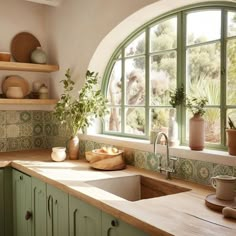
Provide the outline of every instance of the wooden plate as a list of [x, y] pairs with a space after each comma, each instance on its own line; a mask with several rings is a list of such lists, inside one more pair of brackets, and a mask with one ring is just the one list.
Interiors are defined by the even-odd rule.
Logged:
[[11, 43], [11, 52], [14, 59], [18, 62], [23, 62], [27, 63], [31, 62], [30, 55], [31, 57], [32, 50], [33, 52], [36, 48], [41, 46], [40, 43], [37, 38], [33, 35], [27, 32], [22, 32], [14, 36]]
[[30, 90], [29, 89], [29, 85], [27, 81], [23, 78], [19, 76], [15, 75], [11, 76], [8, 76], [2, 83], [2, 90], [3, 94], [6, 94], [8, 87], [21, 87], [22, 89], [23, 95], [24, 97], [29, 94]]
[[236, 197], [234, 200], [230, 201], [224, 201], [216, 198], [216, 194], [211, 194], [207, 196], [205, 200], [205, 204], [210, 208], [213, 210], [217, 211], [222, 212], [222, 209], [227, 206], [232, 208], [236, 208]]

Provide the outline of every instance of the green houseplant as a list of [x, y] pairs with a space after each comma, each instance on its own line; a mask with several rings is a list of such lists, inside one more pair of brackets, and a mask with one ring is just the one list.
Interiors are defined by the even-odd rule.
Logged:
[[228, 117], [228, 123], [229, 127], [230, 128], [226, 129], [228, 139], [227, 142], [228, 140], [227, 146], [228, 144], [228, 151], [230, 155], [236, 155], [236, 127], [234, 123], [230, 117]]
[[184, 104], [185, 98], [184, 86], [182, 84], [181, 87], [174, 89], [176, 90], [170, 91], [170, 96], [169, 103], [172, 107], [169, 112], [169, 118], [168, 133], [169, 145], [171, 146], [175, 146], [179, 144], [178, 133], [178, 125], [176, 119], [176, 108], [182, 104]]
[[[101, 91], [96, 89], [97, 81], [98, 77], [98, 73], [87, 71], [85, 83], [76, 96], [71, 95], [72, 91], [73, 91], [75, 82], [71, 78], [71, 72], [68, 68], [65, 74], [65, 79], [61, 81], [64, 87], [64, 91], [56, 105], [54, 113], [57, 118], [61, 123], [61, 124], [65, 124], [67, 128], [71, 134], [71, 141], [69, 144], [69, 157], [72, 159], [76, 159], [78, 150], [78, 137], [77, 135], [80, 130], [84, 132], [86, 127], [90, 125], [93, 118], [102, 117], [106, 114], [107, 110], [106, 106], [107, 102], [103, 95]], [[73, 141], [76, 147], [73, 150]]]
[[208, 99], [204, 97], [187, 97], [186, 100], [186, 107], [190, 110], [193, 115], [193, 116], [189, 121], [189, 146], [192, 150], [196, 150], [198, 151], [203, 150], [204, 146], [205, 132], [205, 123], [203, 117], [202, 117], [205, 113], [206, 112], [204, 107], [208, 101]]

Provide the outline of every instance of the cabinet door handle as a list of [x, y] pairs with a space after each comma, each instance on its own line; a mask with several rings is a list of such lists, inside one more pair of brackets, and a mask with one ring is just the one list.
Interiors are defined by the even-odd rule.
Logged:
[[50, 218], [51, 216], [51, 200], [52, 196], [50, 195], [49, 194], [48, 201], [48, 212]]
[[74, 236], [78, 235], [76, 233], [76, 216], [78, 209], [75, 209], [73, 213], [73, 219], [74, 223], [73, 221], [74, 231]]
[[32, 218], [32, 213], [33, 212], [27, 211], [25, 216], [25, 220], [28, 220]]
[[120, 224], [119, 223], [118, 220], [114, 219], [111, 221], [111, 226], [116, 227]]

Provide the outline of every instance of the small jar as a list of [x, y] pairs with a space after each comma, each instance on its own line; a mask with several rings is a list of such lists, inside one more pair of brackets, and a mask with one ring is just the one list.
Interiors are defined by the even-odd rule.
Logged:
[[42, 47], [37, 47], [31, 54], [31, 62], [38, 64], [46, 64], [47, 60], [47, 56], [45, 52], [40, 48]]
[[66, 148], [64, 147], [53, 147], [52, 150], [51, 157], [53, 161], [60, 162], [65, 160], [66, 158]]
[[46, 85], [44, 83], [40, 88], [38, 92], [39, 92], [39, 99], [48, 99], [49, 95], [48, 94], [48, 89]]
[[24, 95], [21, 87], [8, 87], [6, 94], [6, 97], [9, 98], [16, 98], [14, 99], [23, 98], [24, 96]]

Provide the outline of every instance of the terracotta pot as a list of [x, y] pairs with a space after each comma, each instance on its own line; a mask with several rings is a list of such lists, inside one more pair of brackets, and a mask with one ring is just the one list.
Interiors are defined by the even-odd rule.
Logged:
[[78, 136], [74, 136], [73, 138], [72, 136], [68, 143], [68, 149], [69, 159], [74, 160], [78, 159], [79, 144], [79, 140]]
[[228, 151], [230, 155], [236, 155], [236, 130], [234, 129], [228, 129], [226, 130], [228, 137]]
[[205, 133], [205, 123], [203, 118], [199, 115], [195, 115], [190, 119], [189, 126], [189, 146], [191, 150], [201, 151], [204, 147]]

